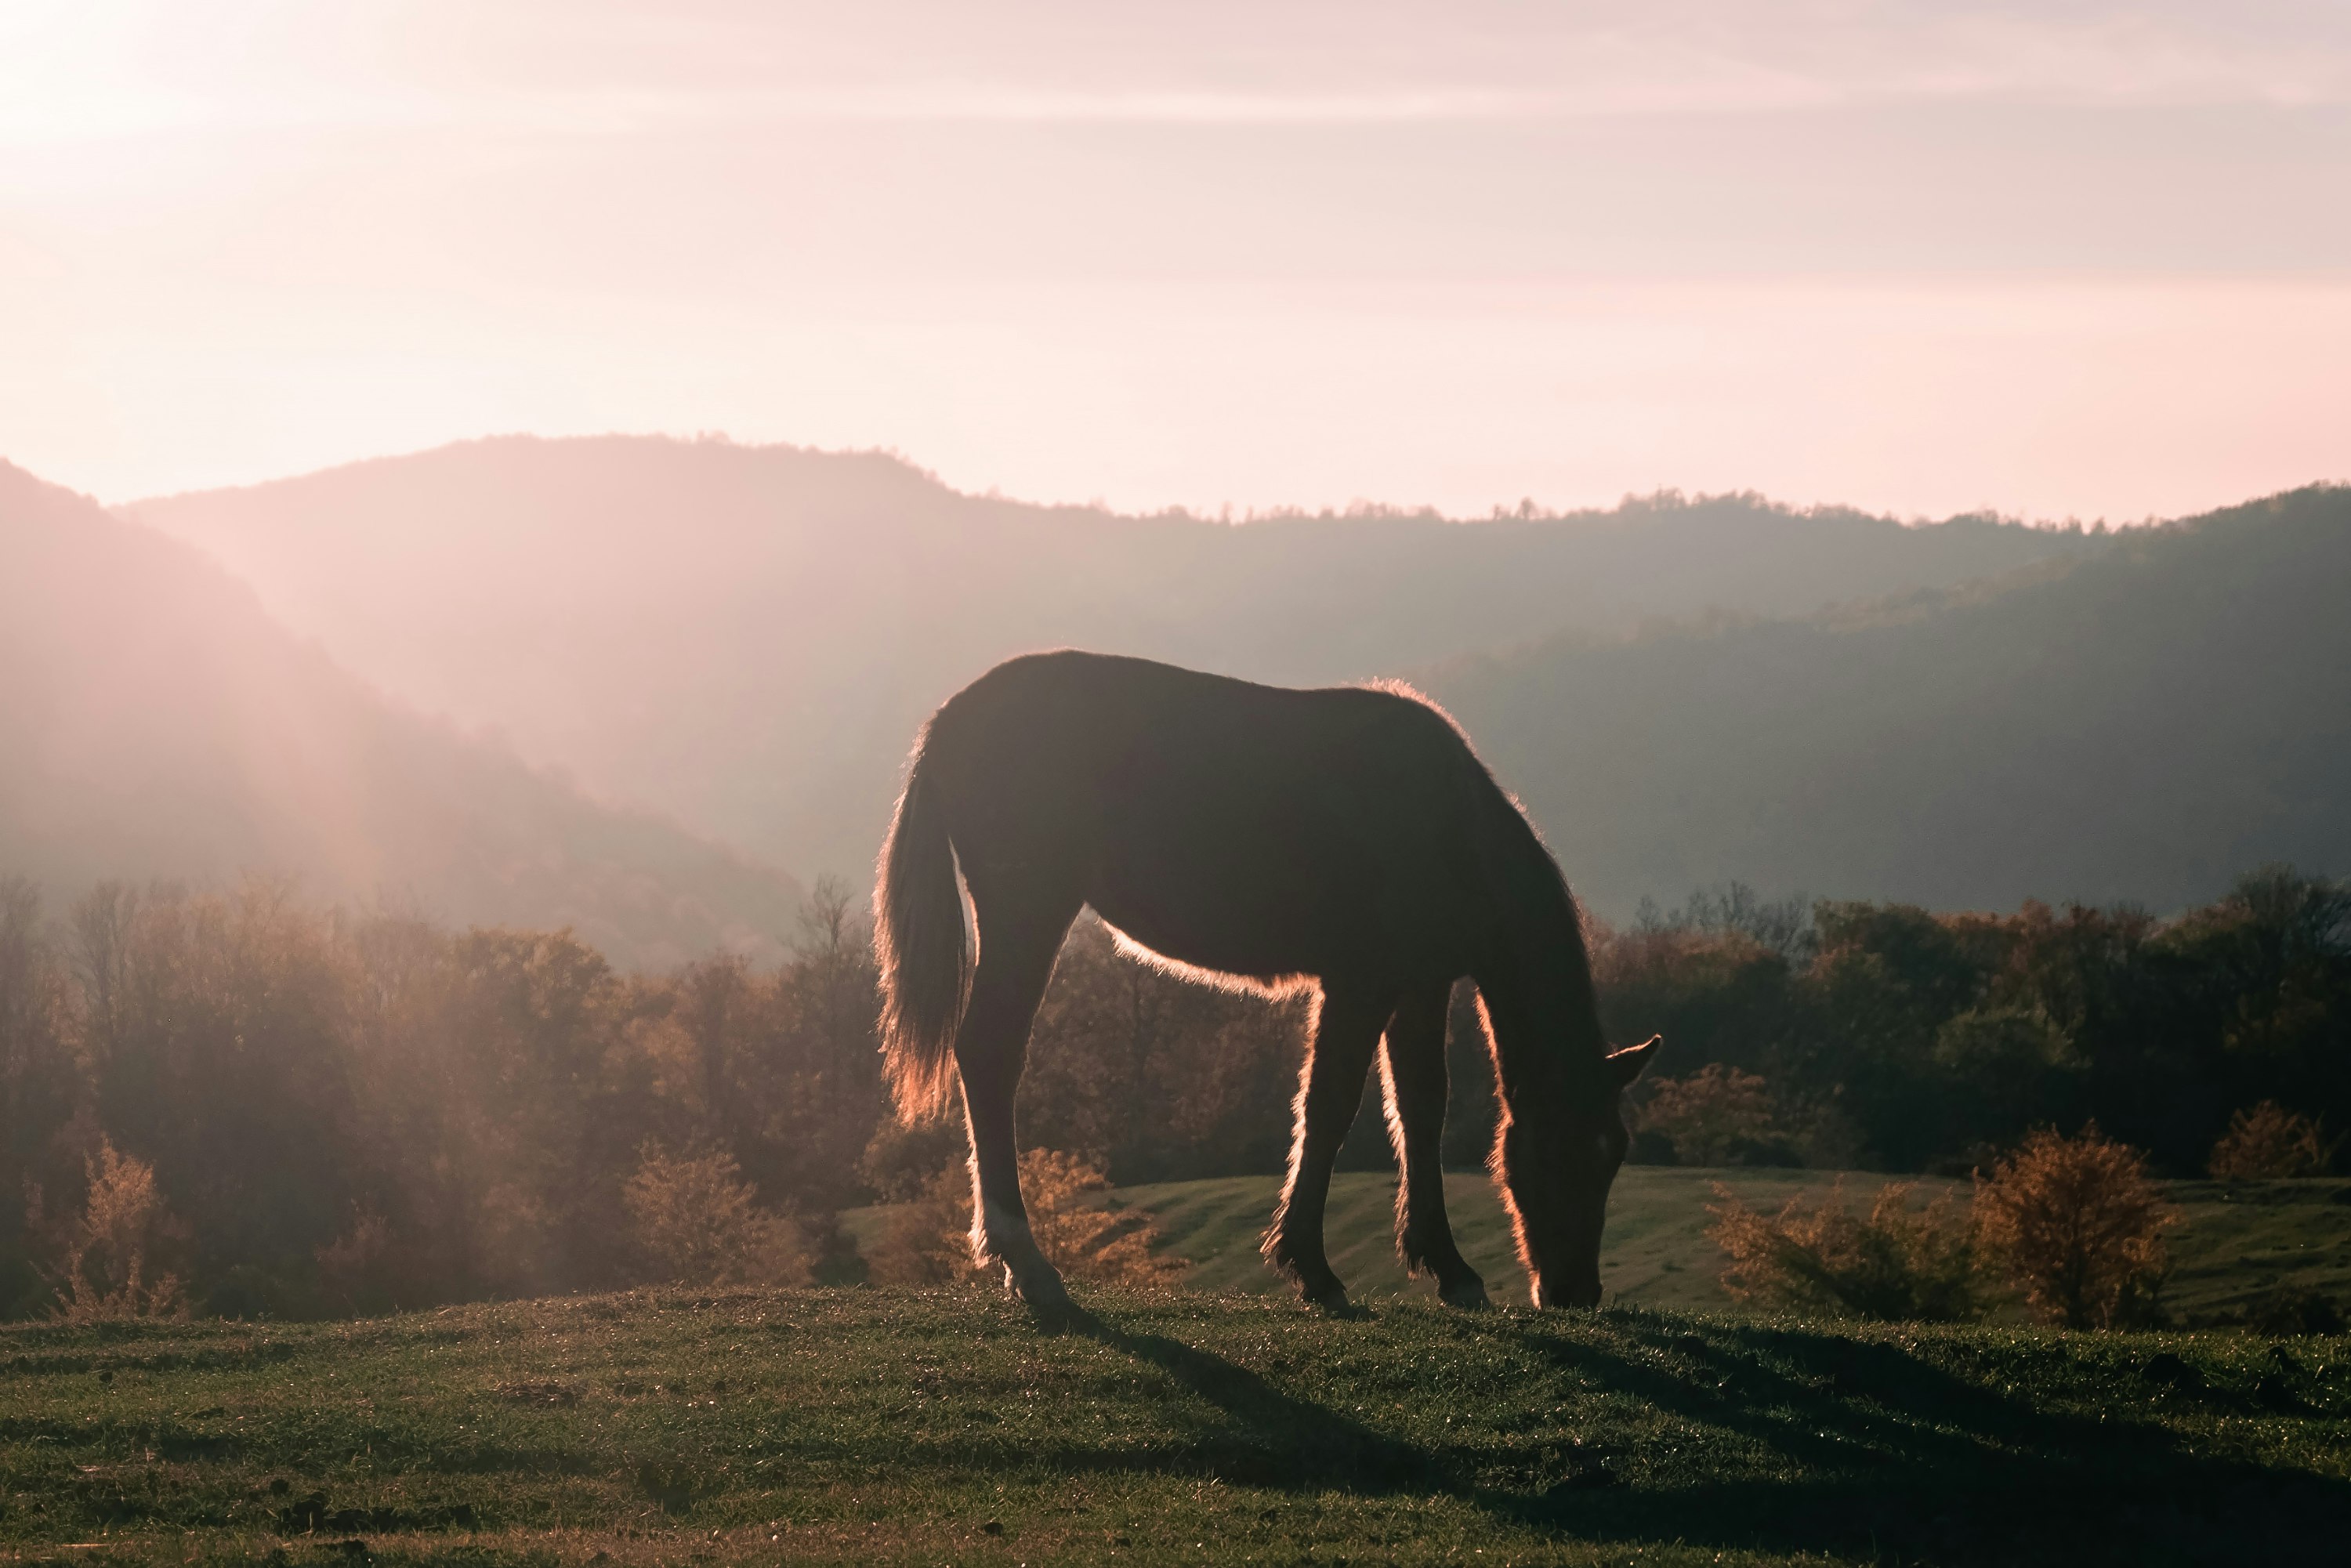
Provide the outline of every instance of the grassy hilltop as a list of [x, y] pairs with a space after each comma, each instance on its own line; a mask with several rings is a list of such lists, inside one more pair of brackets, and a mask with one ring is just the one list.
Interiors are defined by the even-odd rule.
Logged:
[[1405, 1301], [1339, 1320], [1267, 1297], [1088, 1298], [1100, 1318], [1087, 1329], [1048, 1336], [992, 1294], [860, 1291], [566, 1298], [325, 1325], [199, 1324], [0, 1330], [0, 1551], [16, 1561], [889, 1562], [1748, 1563], [2271, 1562], [2334, 1552], [2351, 1507], [2351, 1342], [1745, 1323], [1638, 1310], [1463, 1315]]

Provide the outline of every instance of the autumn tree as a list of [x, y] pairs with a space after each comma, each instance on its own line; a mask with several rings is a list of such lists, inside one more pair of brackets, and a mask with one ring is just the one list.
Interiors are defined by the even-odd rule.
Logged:
[[1088, 917], [1071, 932], [1036, 1020], [1021, 1092], [1023, 1125], [1039, 1145], [1090, 1152], [1122, 1183], [1179, 1179], [1199, 1174], [1280, 1169], [1290, 1136], [1290, 1104], [1302, 1056], [1306, 998], [1275, 998], [1200, 984], [1119, 951], [1107, 927]]
[[87, 1162], [87, 1188], [80, 1212], [66, 1222], [59, 1245], [60, 1260], [54, 1277], [56, 1301], [52, 1314], [63, 1321], [83, 1322], [115, 1319], [183, 1315], [186, 1306], [180, 1278], [162, 1266], [162, 1256], [173, 1228], [150, 1165], [118, 1151], [109, 1140]]
[[1721, 1166], [1738, 1163], [1759, 1152], [1769, 1151], [1778, 1134], [1776, 1113], [1763, 1078], [1717, 1062], [1682, 1079], [1661, 1079], [1652, 1085], [1635, 1113], [1635, 1132], [1669, 1139], [1677, 1163], [1693, 1166]]
[[[1155, 1289], [1175, 1284], [1189, 1261], [1160, 1251], [1164, 1242], [1155, 1217], [1141, 1208], [1114, 1207], [1101, 1197], [1110, 1186], [1100, 1161], [1050, 1149], [1029, 1149], [1020, 1158], [1020, 1186], [1031, 1232], [1041, 1252], [1065, 1277], [1128, 1288]], [[868, 1255], [876, 1282], [921, 1285], [954, 1282], [974, 1277], [970, 1260], [971, 1201], [968, 1175], [959, 1165], [937, 1172], [915, 1200], [887, 1210], [883, 1236]]]
[[812, 1262], [804, 1232], [789, 1217], [761, 1208], [733, 1156], [722, 1150], [676, 1156], [649, 1143], [622, 1190], [622, 1205], [633, 1240], [656, 1281], [690, 1285], [743, 1284], [802, 1285], [810, 1281]]
[[1825, 1198], [1808, 1205], [1802, 1194], [1790, 1197], [1775, 1215], [1753, 1210], [1719, 1183], [1708, 1210], [1715, 1221], [1707, 1233], [1730, 1258], [1720, 1281], [1734, 1299], [1887, 1321], [1959, 1321], [1980, 1316], [1989, 1302], [1988, 1282], [1969, 1219], [1948, 1189], [1922, 1206], [1913, 1203], [1914, 1183], [1883, 1185], [1865, 1217], [1856, 1217], [1848, 1207], [1841, 1177]]
[[2288, 1111], [2273, 1101], [2265, 1101], [2233, 1113], [2226, 1132], [2214, 1146], [2207, 1167], [2215, 1179], [2232, 1181], [2285, 1178], [2325, 1175], [2331, 1167], [2335, 1144], [2325, 1137], [2323, 1124], [2315, 1119]]
[[46, 934], [37, 888], [24, 878], [0, 877], [0, 1316], [39, 1308], [49, 1293], [39, 1274], [39, 1239], [26, 1223], [25, 1194], [70, 1183], [78, 1164], [60, 1135], [76, 1113], [81, 1078], [68, 1033], [67, 979], [56, 946]]
[[1981, 1242], [2042, 1316], [2073, 1328], [2104, 1328], [2151, 1319], [2168, 1267], [2165, 1234], [2179, 1218], [2149, 1176], [2143, 1153], [2105, 1136], [2093, 1122], [2071, 1139], [2040, 1128], [1978, 1182], [1973, 1207]]

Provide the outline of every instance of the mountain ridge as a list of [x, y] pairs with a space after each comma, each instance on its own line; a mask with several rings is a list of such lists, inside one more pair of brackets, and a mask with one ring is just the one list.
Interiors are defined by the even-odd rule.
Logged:
[[204, 547], [256, 586], [281, 621], [325, 638], [342, 662], [428, 708], [509, 733], [521, 755], [794, 868], [862, 875], [879, 841], [905, 747], [935, 705], [1003, 656], [1057, 644], [1105, 648], [1289, 685], [1406, 674], [1458, 654], [1535, 641], [1568, 623], [1610, 630], [1708, 607], [1780, 614], [1924, 583], [1946, 584], [2105, 547], [2099, 538], [1978, 517], [1917, 527], [1840, 507], [1792, 509], [1751, 497], [1646, 497], [1604, 512], [1460, 521], [1383, 509], [1228, 523], [1174, 512], [1141, 517], [957, 494], [895, 456], [613, 436], [555, 441], [505, 436], [247, 487], [136, 503], [124, 510]]
[[1921, 593], [1894, 614], [1840, 611], [1593, 643], [1562, 638], [1518, 653], [1468, 656], [1424, 674], [1425, 685], [1468, 726], [1498, 773], [1520, 794], [1585, 896], [1618, 914], [1634, 899], [1740, 880], [1772, 892], [1906, 899], [1944, 908], [2010, 908], [2027, 897], [2177, 908], [2218, 894], [2239, 872], [2274, 859], [2334, 874], [2351, 867], [2351, 830], [2335, 803], [2351, 796], [2351, 644], [2339, 607], [2351, 600], [2351, 487], [2317, 485], [2126, 536], [2095, 557], [2026, 571], [2014, 581]]
[[268, 618], [256, 591], [194, 549], [0, 461], [0, 874], [27, 874], [65, 902], [97, 882], [164, 879], [222, 886], [246, 874], [292, 875], [314, 892], [344, 903], [389, 896], [460, 923], [571, 925], [622, 965], [666, 965], [713, 948], [774, 952], [802, 903], [798, 883], [651, 815], [606, 806], [342, 669], [318, 640], [296, 637]]

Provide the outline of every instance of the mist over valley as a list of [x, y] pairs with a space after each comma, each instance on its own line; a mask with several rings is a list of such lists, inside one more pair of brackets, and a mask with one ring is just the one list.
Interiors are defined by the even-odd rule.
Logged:
[[894, 456], [624, 437], [552, 441], [483, 440], [251, 487], [138, 502], [122, 512], [215, 555], [285, 625], [384, 692], [502, 742], [601, 799], [648, 809], [795, 875], [865, 879], [911, 737], [935, 704], [1001, 657], [1061, 645], [1123, 652], [1289, 685], [1404, 677], [1450, 706], [1552, 843], [1584, 901], [1608, 919], [1730, 879], [1770, 891], [2000, 908], [2029, 897], [2180, 907], [2267, 858], [2325, 869], [2346, 858], [2338, 800], [2347, 747], [2323, 714], [2342, 709], [2341, 620], [2324, 610], [2351, 584], [2351, 502], [2325, 487], [2166, 527], [2106, 533], [1971, 517], [1925, 525], [1742, 497], [1633, 498], [1608, 511], [1458, 520], [1393, 509], [1251, 519], [1131, 516], [957, 494]]

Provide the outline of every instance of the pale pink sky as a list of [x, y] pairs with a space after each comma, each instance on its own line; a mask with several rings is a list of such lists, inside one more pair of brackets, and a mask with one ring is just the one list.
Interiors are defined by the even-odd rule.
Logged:
[[2092, 4], [1196, 5], [343, 4], [12, 2], [0, 11], [0, 455], [110, 499], [267, 476], [496, 431], [727, 431], [740, 439], [896, 448], [963, 487], [1132, 507], [1428, 502], [1466, 514], [1499, 503], [1587, 504], [1670, 485], [1935, 514], [1975, 507], [2084, 518], [2182, 512], [2351, 470], [2351, 7], [2329, 3]]

